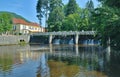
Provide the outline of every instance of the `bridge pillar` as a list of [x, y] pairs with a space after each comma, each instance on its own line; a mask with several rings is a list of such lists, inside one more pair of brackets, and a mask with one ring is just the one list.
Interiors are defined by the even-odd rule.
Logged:
[[75, 36], [75, 44], [77, 45], [78, 44], [79, 36], [77, 33]]
[[49, 35], [49, 44], [52, 44], [52, 35]]

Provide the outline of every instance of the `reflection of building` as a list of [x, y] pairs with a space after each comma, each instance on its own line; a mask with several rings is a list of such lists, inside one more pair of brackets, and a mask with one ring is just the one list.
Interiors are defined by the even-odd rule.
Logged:
[[43, 27], [39, 26], [39, 24], [31, 22], [26, 22], [25, 20], [21, 19], [13, 18], [13, 29], [14, 33], [19, 34], [27, 34], [37, 32], [44, 32], [45, 30]]
[[39, 57], [43, 54], [41, 52], [37, 52], [31, 51], [27, 50], [29, 51], [22, 52], [21, 50], [20, 54], [20, 58], [21, 62], [23, 62], [30, 59], [32, 60], [36, 60], [40, 58]]

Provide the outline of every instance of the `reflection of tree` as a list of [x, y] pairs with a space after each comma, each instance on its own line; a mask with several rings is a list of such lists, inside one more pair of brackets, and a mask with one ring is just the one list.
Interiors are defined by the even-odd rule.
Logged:
[[[15, 46], [0, 46], [0, 68], [1, 72], [3, 72], [8, 73], [12, 71], [10, 70], [15, 69], [13, 67], [14, 65], [18, 65], [22, 63], [21, 60], [20, 52], [16, 52], [19, 50], [17, 49], [21, 49], [19, 48], [24, 49], [22, 46], [22, 48], [18, 45], [13, 45]], [[26, 47], [25, 45], [24, 47]]]
[[73, 65], [67, 65], [67, 63], [65, 63], [57, 61], [48, 61], [49, 67], [50, 67], [50, 71], [51, 75], [50, 73], [51, 76], [49, 77], [74, 77], [80, 70], [79, 71], [79, 66]]
[[67, 62], [68, 65], [78, 65], [83, 67], [88, 70], [94, 70], [101, 71], [105, 70], [102, 68], [104, 68], [103, 63], [104, 62], [102, 56], [103, 58], [103, 54], [104, 54], [102, 50], [99, 48], [101, 47], [93, 46], [79, 47], [77, 52], [78, 52], [76, 56], [76, 50], [75, 52], [76, 48], [76, 45], [74, 48], [74, 45], [72, 49], [74, 50], [66, 50], [66, 48], [63, 48], [59, 49], [63, 51], [57, 51], [57, 48], [56, 50], [55, 48], [56, 51], [53, 53], [48, 55], [49, 59], [49, 60], [53, 60], [58, 61]]
[[[110, 54], [109, 58], [110, 56], [109, 62], [107, 57], [105, 60], [105, 62], [106, 62], [104, 66], [105, 66], [105, 74], [106, 72], [109, 76], [110, 77], [119, 77], [120, 75], [120, 51], [118, 50], [111, 50]], [[106, 55], [108, 55], [109, 50], [108, 52], [107, 50]]]
[[0, 57], [0, 69], [3, 71], [7, 71], [11, 70], [13, 63], [13, 59], [12, 55], [6, 54], [1, 54]]
[[45, 54], [44, 52], [40, 58], [40, 65], [39, 65], [37, 73], [38, 73], [37, 76], [38, 77], [50, 77], [49, 69], [45, 55]]

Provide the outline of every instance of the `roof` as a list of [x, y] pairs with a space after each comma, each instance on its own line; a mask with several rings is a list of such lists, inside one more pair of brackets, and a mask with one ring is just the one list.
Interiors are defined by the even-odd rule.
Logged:
[[26, 22], [25, 20], [18, 18], [13, 18], [12, 22], [14, 23], [12, 24], [22, 24], [30, 26], [41, 26], [39, 24], [32, 22]]

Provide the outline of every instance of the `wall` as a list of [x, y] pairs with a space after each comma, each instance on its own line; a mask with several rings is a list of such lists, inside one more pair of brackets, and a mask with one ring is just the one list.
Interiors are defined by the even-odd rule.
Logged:
[[6, 45], [19, 44], [22, 39], [23, 41], [24, 39], [25, 43], [29, 43], [30, 37], [29, 35], [17, 35], [19, 36], [13, 35], [0, 35], [0, 45]]

